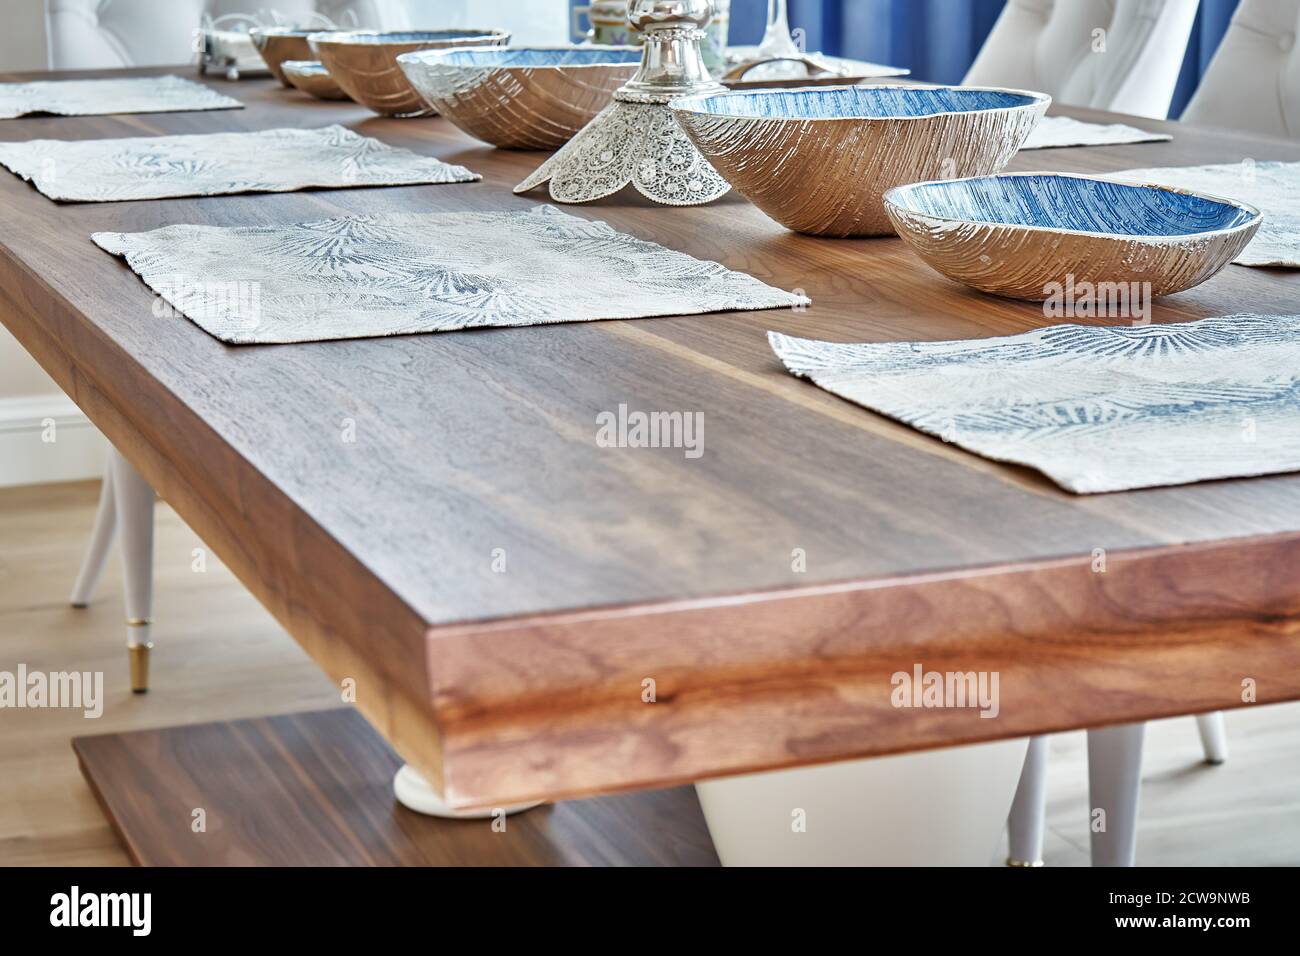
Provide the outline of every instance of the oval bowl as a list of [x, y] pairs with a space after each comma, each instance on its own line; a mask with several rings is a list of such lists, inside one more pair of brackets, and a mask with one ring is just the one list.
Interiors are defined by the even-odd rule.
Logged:
[[398, 55], [422, 50], [482, 46], [502, 46], [509, 42], [510, 34], [499, 30], [448, 29], [424, 31], [364, 31], [318, 32], [309, 35], [308, 40], [315, 56], [350, 97], [380, 115], [400, 117], [433, 115], [434, 111], [410, 83], [396, 61]]
[[433, 50], [399, 55], [398, 62], [410, 82], [435, 110], [468, 134], [500, 148], [554, 150], [565, 144], [609, 103], [615, 91], [635, 74], [643, 56], [639, 47], [589, 46]]
[[703, 154], [730, 184], [769, 216], [792, 230], [819, 236], [838, 237], [888, 235], [895, 231], [880, 198], [886, 190], [901, 184], [933, 179], [983, 175], [1001, 170], [1015, 154], [1052, 101], [1045, 93], [993, 88], [908, 85], [876, 85], [742, 91], [680, 98], [669, 103], [679, 122]]
[[350, 98], [319, 61], [309, 60], [287, 60], [282, 63], [282, 69], [287, 80], [292, 87], [319, 99], [326, 100], [349, 100]]
[[283, 63], [287, 61], [309, 61], [315, 58], [307, 38], [318, 30], [283, 27], [266, 27], [250, 29], [250, 36], [254, 45], [274, 77], [286, 87], [292, 86], [283, 70]]
[[1239, 255], [1263, 222], [1260, 211], [1243, 203], [1170, 187], [1059, 173], [1031, 172], [912, 184], [889, 190], [883, 201], [899, 234], [934, 270], [983, 292], [1039, 302], [1062, 294], [1064, 289], [1082, 290], [1085, 282], [1096, 295], [1148, 283], [1150, 297], [1186, 291], [1211, 277]]

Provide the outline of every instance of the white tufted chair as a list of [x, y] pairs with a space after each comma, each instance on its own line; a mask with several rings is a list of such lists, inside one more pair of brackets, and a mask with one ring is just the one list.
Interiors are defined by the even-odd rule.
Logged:
[[1244, 130], [1290, 138], [1300, 138], [1300, 50], [1297, 46], [1297, 35], [1300, 31], [1300, 0], [1241, 0], [1224, 38], [1183, 117], [1184, 122]]
[[1005, 86], [1046, 92], [1062, 103], [1162, 119], [1167, 116], [1200, 0], [1009, 0], [964, 81], [968, 85]]
[[471, 28], [498, 28], [511, 32], [513, 45], [564, 45], [570, 43], [570, 0], [385, 0], [391, 9], [390, 16], [406, 20], [395, 25], [396, 29], [438, 27]]
[[509, 30], [519, 44], [562, 44], [568, 42], [569, 0], [302, 0], [45, 0], [51, 69], [91, 69], [136, 66], [163, 66], [184, 64], [193, 61], [193, 32], [205, 13], [214, 18], [231, 13], [255, 14], [264, 10], [274, 10], [293, 20], [302, 20], [315, 10], [341, 26], [380, 29], [463, 27], [498, 27]]
[[338, 23], [350, 25], [354, 14], [358, 26], [382, 28], [381, 6], [393, 0], [45, 0], [50, 69], [93, 69], [138, 66], [169, 66], [193, 62], [193, 30], [199, 26], [205, 13], [214, 18], [233, 13], [253, 13], [271, 8], [294, 20], [317, 10]]

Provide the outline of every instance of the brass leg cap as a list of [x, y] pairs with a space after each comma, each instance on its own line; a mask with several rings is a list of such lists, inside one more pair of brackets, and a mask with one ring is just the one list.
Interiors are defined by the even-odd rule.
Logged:
[[131, 685], [132, 692], [136, 694], [143, 694], [148, 691], [149, 683], [149, 669], [150, 653], [154, 646], [152, 642], [148, 642], [129, 646]]
[[1034, 861], [1026, 861], [1008, 857], [1006, 860], [1006, 866], [1020, 868], [1036, 868], [1041, 867], [1045, 864], [1041, 859]]

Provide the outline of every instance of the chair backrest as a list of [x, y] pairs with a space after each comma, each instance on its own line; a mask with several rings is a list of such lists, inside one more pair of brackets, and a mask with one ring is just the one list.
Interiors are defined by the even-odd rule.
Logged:
[[1184, 122], [1245, 130], [1291, 138], [1300, 138], [1300, 50], [1297, 46], [1297, 35], [1300, 31], [1300, 0], [1241, 0], [1228, 30], [1182, 118]]
[[381, 0], [391, 11], [393, 18], [403, 17], [406, 22], [397, 24], [396, 28], [498, 28], [511, 32], [513, 45], [562, 45], [570, 42], [571, 16], [571, 0]]
[[1048, 93], [1062, 103], [1156, 118], [1166, 118], [1199, 4], [1198, 0], [1009, 0], [966, 77], [965, 84], [1024, 88]]
[[318, 9], [337, 23], [351, 25], [353, 12], [360, 27], [383, 27], [378, 6], [385, 0], [45, 0], [50, 69], [94, 69], [134, 66], [182, 65], [193, 60], [193, 33], [205, 13], [215, 18], [232, 13], [254, 14], [271, 8], [295, 21]]

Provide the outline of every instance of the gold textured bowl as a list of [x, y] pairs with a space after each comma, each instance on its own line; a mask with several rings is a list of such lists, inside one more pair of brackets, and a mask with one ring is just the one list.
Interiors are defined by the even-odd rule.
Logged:
[[628, 46], [573, 46], [516, 48], [435, 50], [400, 55], [397, 61], [411, 83], [438, 112], [468, 134], [500, 148], [550, 150], [561, 147], [610, 103], [613, 93], [636, 73], [642, 59], [641, 49]]
[[1180, 292], [1206, 281], [1237, 257], [1257, 232], [1263, 218], [1258, 209], [1235, 201], [1169, 187], [1070, 174], [1036, 172], [910, 184], [892, 189], [884, 195], [885, 206], [903, 240], [937, 272], [984, 292], [1037, 302], [1067, 294], [1079, 300], [1127, 298], [1138, 287], [1153, 297]]
[[310, 33], [308, 40], [316, 56], [343, 90], [353, 99], [377, 113], [387, 116], [434, 116], [434, 111], [410, 83], [396, 61], [398, 55], [423, 50], [462, 47], [505, 46], [511, 34], [497, 30], [446, 29], [447, 30], [386, 32], [368, 31]]
[[327, 100], [349, 100], [350, 98], [318, 60], [289, 60], [282, 63], [282, 68], [285, 76], [291, 86], [318, 99]]
[[309, 61], [314, 59], [307, 37], [318, 30], [287, 28], [289, 27], [265, 27], [250, 30], [250, 36], [254, 45], [274, 77], [286, 87], [292, 86], [283, 70], [283, 63], [287, 61]]
[[697, 95], [674, 100], [669, 106], [702, 154], [731, 185], [769, 216], [794, 231], [828, 237], [889, 235], [895, 231], [882, 203], [882, 193], [897, 185], [925, 180], [983, 175], [1000, 171], [1017, 151], [1052, 101], [1045, 93], [990, 88], [908, 85], [875, 85], [766, 90]]

